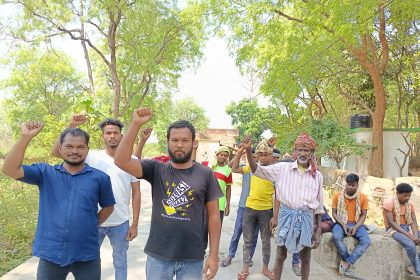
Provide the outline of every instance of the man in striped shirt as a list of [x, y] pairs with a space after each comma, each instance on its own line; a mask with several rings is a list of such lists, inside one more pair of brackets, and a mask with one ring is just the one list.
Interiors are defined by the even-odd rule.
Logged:
[[[280, 162], [273, 165], [266, 166], [262, 166], [250, 163], [251, 171], [255, 175], [268, 180], [274, 181], [276, 186], [276, 196], [282, 203], [280, 213], [278, 218], [279, 222], [279, 228], [276, 235], [277, 253], [274, 270], [275, 279], [281, 279], [284, 262], [287, 256], [287, 250], [293, 253], [300, 252], [302, 264], [301, 273], [301, 279], [309, 279], [311, 249], [319, 246], [321, 233], [321, 217], [324, 213], [323, 204], [323, 178], [321, 173], [317, 170], [316, 161], [314, 155], [316, 144], [312, 137], [305, 133], [301, 133], [296, 140], [294, 146], [294, 162]], [[251, 146], [252, 142], [250, 137], [246, 137], [243, 143], [249, 157], [251, 154]], [[315, 223], [315, 231], [311, 231]]]

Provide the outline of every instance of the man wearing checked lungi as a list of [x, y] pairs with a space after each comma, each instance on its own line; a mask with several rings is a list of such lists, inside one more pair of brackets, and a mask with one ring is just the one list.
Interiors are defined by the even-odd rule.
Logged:
[[[262, 166], [255, 164], [250, 166], [253, 174], [267, 180], [274, 181], [276, 186], [276, 196], [282, 203], [279, 215], [278, 222], [279, 226], [276, 234], [277, 252], [274, 269], [274, 279], [281, 279], [284, 262], [287, 256], [287, 251], [294, 253], [300, 253], [301, 263], [301, 280], [309, 280], [311, 251], [319, 246], [321, 233], [321, 218], [324, 213], [323, 204], [323, 176], [317, 169], [316, 160], [314, 156], [316, 143], [312, 137], [304, 132], [298, 136], [294, 144], [294, 162], [281, 162], [267, 166]], [[248, 157], [252, 156], [251, 149], [251, 138], [247, 137], [244, 142]]]

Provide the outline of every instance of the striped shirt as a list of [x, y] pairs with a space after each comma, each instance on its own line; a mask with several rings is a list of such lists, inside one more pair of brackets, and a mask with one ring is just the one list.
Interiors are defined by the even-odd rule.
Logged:
[[297, 161], [292, 162], [281, 162], [267, 166], [258, 166], [254, 174], [255, 175], [264, 179], [270, 180], [275, 182], [276, 190], [276, 195], [279, 200], [288, 207], [292, 209], [301, 209], [306, 207], [314, 210], [314, 214], [324, 214], [323, 195], [323, 175], [317, 170], [314, 177], [311, 176], [311, 171], [310, 166], [302, 173], [299, 171]]

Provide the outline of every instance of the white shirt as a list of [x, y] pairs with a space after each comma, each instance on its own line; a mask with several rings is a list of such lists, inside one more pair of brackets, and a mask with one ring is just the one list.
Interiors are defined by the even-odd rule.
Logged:
[[110, 177], [114, 196], [116, 203], [114, 206], [114, 210], [105, 222], [100, 226], [106, 227], [119, 225], [130, 219], [130, 212], [129, 208], [132, 189], [131, 183], [140, 181], [139, 179], [122, 170], [114, 164], [114, 158], [108, 155], [105, 150], [90, 150], [86, 159], [85, 162], [92, 167], [100, 170], [107, 174]]

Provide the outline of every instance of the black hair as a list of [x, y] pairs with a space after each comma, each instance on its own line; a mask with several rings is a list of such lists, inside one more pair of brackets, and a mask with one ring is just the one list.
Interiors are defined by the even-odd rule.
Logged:
[[412, 186], [407, 183], [401, 183], [397, 185], [396, 190], [398, 194], [408, 193], [412, 193], [413, 191], [413, 190]]
[[174, 122], [168, 127], [167, 132], [167, 140], [169, 140], [171, 130], [173, 129], [182, 128], [188, 128], [191, 132], [192, 136], [192, 140], [195, 140], [195, 129], [193, 125], [189, 122], [185, 120], [181, 120]]
[[348, 174], [346, 177], [346, 182], [349, 183], [359, 183], [359, 176], [357, 174], [351, 173], [352, 174]]
[[277, 148], [273, 148], [273, 153], [276, 153], [280, 155], [281, 154], [279, 149]]
[[66, 128], [60, 135], [60, 144], [63, 144], [65, 138], [67, 134], [69, 134], [76, 137], [80, 136], [84, 138], [87, 146], [88, 144], [89, 146], [89, 141], [90, 137], [88, 133], [85, 131], [79, 128]]
[[252, 155], [253, 154], [255, 154], [256, 150], [256, 148], [255, 147], [251, 148]]
[[108, 118], [104, 120], [99, 124], [99, 128], [103, 131], [105, 126], [109, 125], [113, 125], [119, 127], [120, 131], [121, 131], [124, 126], [124, 124], [120, 121], [118, 119]]

